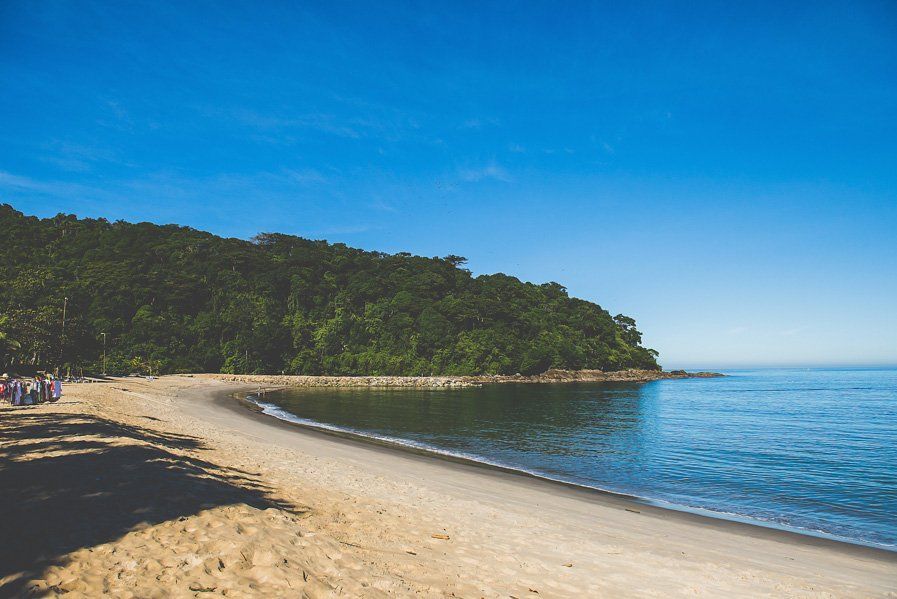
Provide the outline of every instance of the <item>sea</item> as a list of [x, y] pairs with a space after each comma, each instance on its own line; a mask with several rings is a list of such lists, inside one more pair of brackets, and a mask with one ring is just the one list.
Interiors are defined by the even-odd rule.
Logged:
[[549, 479], [631, 496], [658, 505], [897, 551], [897, 369], [811, 368], [722, 371], [726, 376], [640, 383], [515, 384], [456, 389], [298, 389], [271, 393], [255, 399], [267, 414], [281, 419], [508, 468]]

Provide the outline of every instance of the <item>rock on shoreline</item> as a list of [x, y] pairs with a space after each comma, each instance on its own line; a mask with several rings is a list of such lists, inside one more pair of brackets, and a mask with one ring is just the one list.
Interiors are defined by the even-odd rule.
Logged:
[[683, 370], [669, 371], [642, 370], [632, 369], [616, 371], [586, 370], [563, 370], [553, 369], [538, 375], [423, 376], [320, 376], [298, 375], [251, 375], [211, 374], [197, 375], [225, 381], [266, 385], [309, 387], [399, 387], [422, 388], [452, 388], [475, 387], [491, 384], [524, 383], [529, 384], [552, 383], [599, 382], [646, 382], [664, 379], [699, 378], [719, 377], [724, 375], [707, 372], [689, 373]]

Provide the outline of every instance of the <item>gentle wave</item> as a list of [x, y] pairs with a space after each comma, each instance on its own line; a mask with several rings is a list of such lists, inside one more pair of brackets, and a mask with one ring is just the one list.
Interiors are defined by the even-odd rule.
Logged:
[[[428, 444], [386, 435], [380, 435], [347, 427], [333, 425], [299, 417], [273, 404], [261, 401], [255, 396], [248, 396], [247, 400], [258, 406], [264, 414], [289, 422], [310, 428], [340, 433], [408, 448], [415, 449], [448, 457], [461, 459], [477, 463], [514, 471], [556, 482], [562, 482], [566, 484], [578, 484], [549, 477], [534, 471], [524, 470], [468, 453], [450, 451]], [[586, 487], [601, 490], [594, 487]]]

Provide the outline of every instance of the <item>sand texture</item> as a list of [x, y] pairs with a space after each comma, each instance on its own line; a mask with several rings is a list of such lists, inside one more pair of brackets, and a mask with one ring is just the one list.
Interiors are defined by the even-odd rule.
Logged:
[[171, 376], [150, 381], [134, 378], [67, 386], [61, 402], [25, 408], [0, 407], [0, 596], [135, 597], [450, 597], [897, 597], [897, 554], [658, 509], [615, 496], [578, 490], [526, 477], [404, 452], [305, 430], [244, 409], [226, 394], [258, 385], [203, 377]]

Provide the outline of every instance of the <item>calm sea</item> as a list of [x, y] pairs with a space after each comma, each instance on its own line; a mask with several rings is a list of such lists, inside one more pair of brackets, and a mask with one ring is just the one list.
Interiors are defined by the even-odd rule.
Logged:
[[302, 423], [348, 431], [522, 470], [554, 479], [637, 496], [665, 505], [897, 549], [897, 369], [771, 369], [728, 371], [726, 378], [661, 381], [644, 384], [512, 385], [456, 390], [302, 390], [269, 394], [262, 405], [269, 414]]

